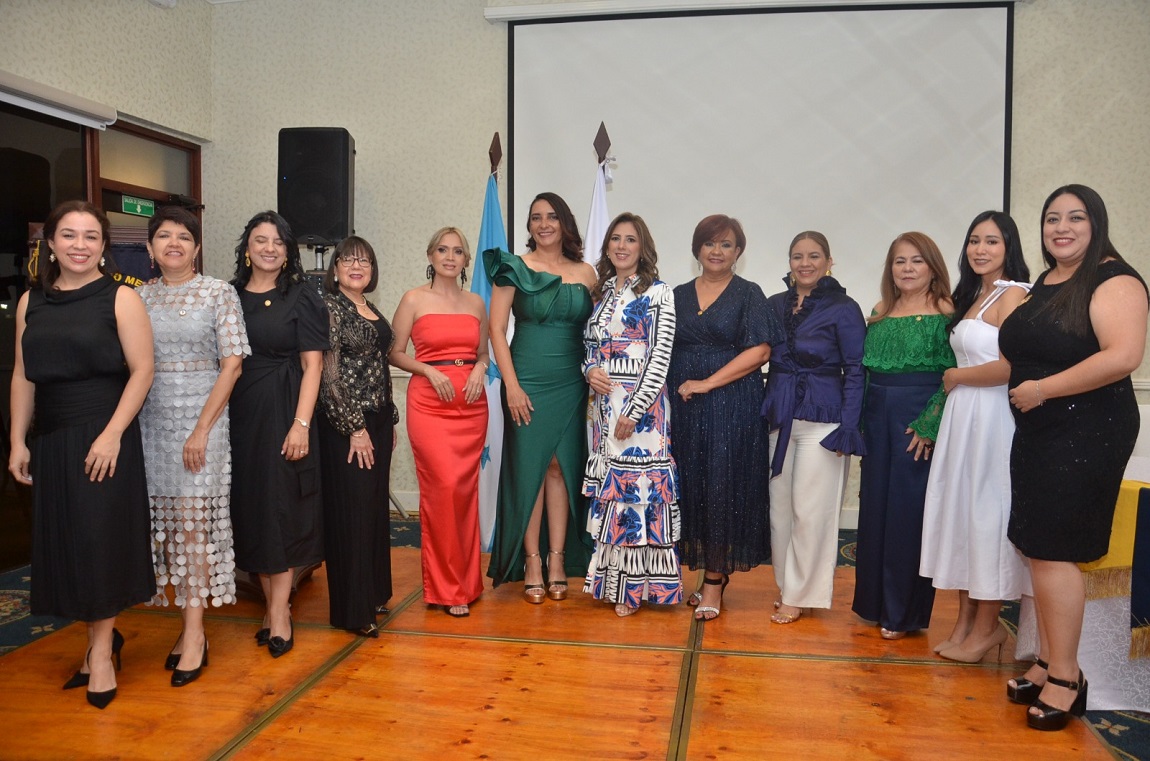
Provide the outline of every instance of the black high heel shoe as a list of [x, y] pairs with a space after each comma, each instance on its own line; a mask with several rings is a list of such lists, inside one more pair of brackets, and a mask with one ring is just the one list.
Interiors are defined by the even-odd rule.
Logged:
[[[100, 692], [94, 692], [90, 690], [86, 692], [86, 699], [89, 704], [101, 710], [105, 709], [117, 695], [117, 687], [113, 687], [112, 689]], [[110, 659], [116, 671], [120, 671], [120, 658], [118, 653], [114, 653]]]
[[273, 658], [278, 658], [290, 651], [294, 645], [294, 621], [289, 621], [290, 629], [289, 638], [285, 639], [278, 636], [271, 636], [268, 641], [267, 647], [269, 652]]
[[264, 627], [257, 630], [254, 637], [258, 646], [262, 647], [266, 647], [270, 638], [270, 628]]
[[[1015, 686], [1007, 685], [1007, 696], [1009, 700], [1017, 704], [1030, 705], [1034, 703], [1038, 698], [1041, 692], [1043, 685], [1036, 684], [1028, 679], [1020, 677], [1015, 679]], [[1035, 658], [1035, 662], [1042, 670], [1048, 670], [1048, 664], [1040, 658]]]
[[175, 670], [178, 666], [182, 653], [175, 653], [174, 651], [176, 646], [182, 642], [182, 631], [166, 658], [164, 666], [165, 670], [171, 671]]
[[[201, 674], [203, 668], [207, 666], [209, 662], [208, 655], [208, 642], [205, 636], [200, 665], [193, 669], [189, 670], [183, 670], [174, 668], [171, 678], [171, 685], [174, 687], [182, 687], [196, 680]], [[177, 667], [179, 658], [177, 656]]]
[[[120, 671], [121, 667], [121, 651], [125, 641], [123, 636], [115, 627], [113, 630], [112, 649], [112, 657], [116, 671]], [[66, 690], [81, 687], [85, 687], [89, 684], [90, 678], [90, 674], [77, 670], [72, 677], [67, 680], [62, 689]], [[90, 647], [85, 656], [85, 663], [87, 663]]]
[[372, 623], [368, 625], [360, 628], [348, 630], [352, 633], [365, 638], [370, 638], [377, 639], [379, 636], [379, 629], [376, 623]]
[[1059, 679], [1048, 673], [1047, 683], [1075, 691], [1077, 693], [1073, 702], [1068, 710], [1064, 710], [1053, 707], [1039, 699], [1035, 701], [1032, 707], [1042, 712], [1039, 716], [1027, 711], [1027, 723], [1029, 727], [1043, 731], [1058, 731], [1064, 729], [1071, 716], [1080, 717], [1084, 715], [1087, 701], [1088, 684], [1083, 674], [1080, 670], [1077, 681], [1070, 681]]

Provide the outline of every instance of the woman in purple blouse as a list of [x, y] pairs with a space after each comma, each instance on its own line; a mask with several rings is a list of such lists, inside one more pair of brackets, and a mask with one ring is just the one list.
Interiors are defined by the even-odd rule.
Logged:
[[780, 592], [771, 621], [784, 625], [798, 620], [805, 608], [830, 608], [832, 599], [834, 570], [836, 563], [839, 512], [843, 501], [850, 456], [866, 454], [859, 426], [864, 384], [862, 362], [866, 326], [860, 307], [831, 275], [832, 262], [827, 238], [819, 232], [805, 231], [796, 236], [790, 245], [788, 289], [769, 298], [768, 305], [785, 328], [785, 340], [772, 346], [767, 395], [762, 409], [770, 428], [771, 466], [770, 497], [773, 568]]

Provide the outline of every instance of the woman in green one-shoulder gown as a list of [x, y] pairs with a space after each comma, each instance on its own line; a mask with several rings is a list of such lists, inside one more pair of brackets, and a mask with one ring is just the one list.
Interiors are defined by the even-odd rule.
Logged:
[[[528, 224], [530, 252], [520, 257], [497, 250], [484, 251], [483, 263], [494, 286], [491, 305], [491, 343], [503, 380], [502, 396], [505, 419], [504, 447], [489, 575], [495, 586], [507, 581], [525, 580], [525, 598], [532, 603], [566, 598], [568, 576], [584, 576], [593, 546], [586, 527], [588, 505], [581, 493], [582, 472], [587, 458], [587, 412], [588, 387], [581, 371], [584, 327], [593, 307], [588, 287], [595, 282], [595, 271], [581, 260], [582, 241], [570, 210], [559, 196], [543, 192], [532, 203]], [[515, 319], [512, 341], [506, 341], [510, 314]]]

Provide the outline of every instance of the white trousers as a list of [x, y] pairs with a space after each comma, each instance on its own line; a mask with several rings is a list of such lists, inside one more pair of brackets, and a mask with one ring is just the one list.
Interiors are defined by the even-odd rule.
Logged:
[[[834, 574], [837, 562], [839, 517], [844, 498], [850, 457], [838, 455], [820, 445], [821, 440], [838, 428], [839, 424], [794, 420], [781, 474], [771, 480], [769, 488], [772, 559], [775, 577], [784, 604], [802, 608], [831, 608]], [[770, 433], [770, 451], [774, 454], [779, 432]]]

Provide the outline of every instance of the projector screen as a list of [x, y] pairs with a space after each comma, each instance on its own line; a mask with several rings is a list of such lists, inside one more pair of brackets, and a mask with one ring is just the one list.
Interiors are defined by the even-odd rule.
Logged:
[[[510, 32], [511, 62], [509, 223], [512, 251], [523, 252], [528, 204], [539, 191], [556, 191], [568, 201], [583, 232], [588, 218], [597, 163], [593, 140], [602, 121], [612, 141], [607, 205], [611, 216], [629, 210], [646, 219], [658, 248], [661, 278], [674, 286], [696, 276], [690, 245], [694, 225], [707, 214], [724, 213], [741, 219], [748, 242], [737, 273], [760, 284], [768, 296], [783, 289], [789, 242], [800, 230], [815, 229], [829, 236], [836, 275], [867, 313], [878, 299], [881, 268], [891, 240], [902, 231], [920, 230], [936, 240], [955, 277], [967, 225], [978, 212], [1008, 206], [1011, 7], [1002, 6], [808, 10], [512, 23]], [[586, 241], [596, 252], [603, 241]]]

